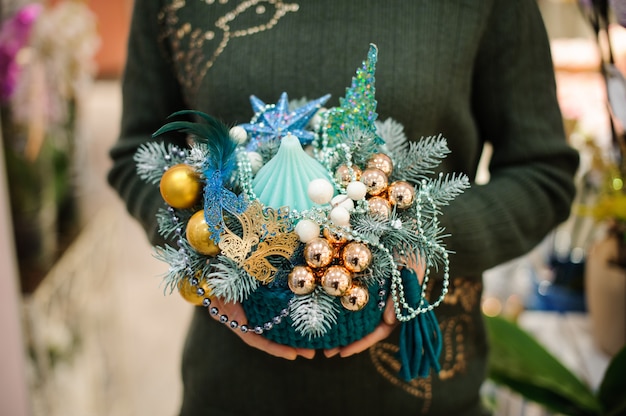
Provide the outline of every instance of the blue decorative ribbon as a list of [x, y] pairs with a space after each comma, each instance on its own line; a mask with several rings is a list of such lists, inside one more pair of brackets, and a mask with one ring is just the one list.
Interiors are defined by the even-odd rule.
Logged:
[[[401, 362], [400, 375], [404, 380], [409, 381], [417, 377], [428, 377], [432, 368], [436, 373], [440, 371], [439, 357], [442, 349], [442, 337], [435, 313], [431, 310], [418, 315], [414, 319], [401, 323], [398, 358]], [[426, 299], [421, 299], [421, 288], [415, 272], [408, 268], [402, 268], [401, 273], [406, 301], [413, 308], [419, 307], [423, 308], [428, 306]]]

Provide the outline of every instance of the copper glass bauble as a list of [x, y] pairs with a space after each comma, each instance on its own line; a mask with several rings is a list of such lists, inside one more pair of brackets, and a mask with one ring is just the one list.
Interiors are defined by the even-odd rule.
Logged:
[[336, 233], [332, 231], [328, 228], [324, 228], [323, 231], [323, 235], [327, 241], [328, 241], [333, 245], [342, 245], [346, 243], [347, 241], [346, 237], [341, 234]]
[[210, 232], [204, 216], [204, 211], [200, 210], [193, 214], [187, 223], [186, 232], [186, 237], [190, 245], [197, 251], [202, 254], [209, 256], [215, 256], [219, 254], [220, 250], [219, 248], [210, 237]]
[[335, 171], [335, 178], [336, 182], [345, 187], [351, 182], [355, 180], [359, 180], [362, 173], [361, 169], [357, 166], [353, 164], [350, 168], [345, 165], [340, 165]]
[[333, 296], [343, 296], [352, 285], [352, 279], [351, 274], [348, 270], [341, 266], [336, 265], [328, 268], [321, 279], [321, 285], [327, 293]]
[[388, 219], [391, 213], [391, 205], [389, 201], [385, 198], [375, 196], [369, 199], [368, 200], [368, 209], [371, 215], [375, 216], [379, 216]]
[[404, 209], [409, 207], [412, 205], [415, 198], [415, 189], [410, 183], [403, 181], [397, 181], [390, 184], [388, 188], [388, 197], [389, 201], [399, 209]]
[[360, 181], [366, 185], [368, 194], [371, 195], [378, 195], [385, 191], [388, 185], [388, 178], [382, 170], [375, 168], [369, 168], [364, 170], [361, 176]]
[[316, 285], [315, 276], [313, 272], [309, 267], [303, 266], [295, 266], [292, 270], [288, 277], [288, 285], [292, 292], [297, 295], [305, 295], [311, 293], [315, 289]]
[[367, 168], [375, 168], [379, 169], [388, 176], [392, 174], [393, 168], [393, 163], [390, 157], [383, 153], [378, 153], [371, 156], [367, 163]]
[[363, 309], [369, 300], [369, 293], [366, 287], [359, 285], [355, 284], [342, 296], [340, 300], [343, 307], [351, 311], [357, 311]]
[[349, 271], [357, 273], [363, 271], [371, 264], [372, 258], [372, 254], [367, 245], [359, 242], [349, 242], [344, 248], [342, 252], [342, 258], [344, 267]]
[[319, 268], [324, 267], [330, 264], [333, 258], [334, 252], [333, 248], [329, 242], [326, 239], [317, 237], [313, 239], [307, 243], [306, 243], [304, 251], [304, 257], [307, 264], [313, 268]]
[[162, 176], [160, 183], [160, 191], [163, 198], [168, 205], [178, 209], [185, 209], [190, 208], [195, 205], [199, 198], [202, 186], [198, 175], [194, 169], [190, 166], [185, 164], [178, 164], [169, 168]]

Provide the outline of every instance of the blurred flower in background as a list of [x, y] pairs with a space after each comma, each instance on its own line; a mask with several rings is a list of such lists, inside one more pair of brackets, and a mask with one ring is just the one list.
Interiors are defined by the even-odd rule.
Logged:
[[28, 45], [31, 29], [41, 11], [42, 6], [38, 4], [32, 4], [22, 8], [12, 17], [2, 24], [0, 31], [0, 99], [3, 104], [10, 99], [15, 89], [19, 76], [20, 68], [19, 59], [19, 55]]
[[73, 192], [74, 156], [77, 124], [85, 98], [96, 73], [95, 55], [100, 45], [95, 16], [84, 1], [61, 1], [26, 4], [3, 21], [0, 27], [0, 62], [1, 96], [0, 104], [3, 142], [5, 155], [15, 239], [23, 291], [31, 292], [77, 233], [78, 221]]

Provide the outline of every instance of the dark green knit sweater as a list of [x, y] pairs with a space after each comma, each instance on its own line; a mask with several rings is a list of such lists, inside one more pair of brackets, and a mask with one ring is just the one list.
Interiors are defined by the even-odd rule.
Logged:
[[445, 242], [452, 252], [452, 287], [445, 303], [436, 310], [444, 336], [443, 370], [438, 376], [406, 383], [398, 379], [393, 338], [349, 359], [325, 359], [284, 361], [251, 349], [200, 310], [194, 317], [187, 343], [183, 368], [185, 392], [182, 414], [312, 414], [317, 408], [328, 414], [474, 414], [479, 411], [478, 390], [484, 376], [486, 348], [480, 313], [481, 272], [529, 251], [553, 228], [567, 217], [574, 191], [572, 178], [577, 166], [577, 154], [564, 141], [546, 33], [534, 0], [388, 0], [384, 1], [364, 0], [245, 0], [136, 0], [124, 84], [124, 106], [121, 138], [111, 152], [114, 163], [108, 178], [153, 242], [157, 242], [155, 213], [162, 203], [158, 190], [142, 182], [135, 173], [134, 153], [174, 110], [196, 109], [218, 117], [228, 124], [248, 122], [253, 115], [248, 98], [252, 93], [268, 103], [276, 102], [283, 90], [292, 98], [317, 98], [330, 92], [335, 106], [366, 54], [370, 42], [379, 47], [376, 81], [379, 119], [394, 118], [403, 124], [410, 139], [443, 133], [452, 152], [444, 162], [444, 171], [464, 172], [473, 180], [484, 143], [493, 145], [489, 184], [474, 186], [445, 209], [442, 223], [451, 235]]

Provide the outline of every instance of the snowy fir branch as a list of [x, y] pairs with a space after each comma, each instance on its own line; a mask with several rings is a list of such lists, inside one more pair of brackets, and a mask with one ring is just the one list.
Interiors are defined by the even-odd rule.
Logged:
[[186, 163], [194, 168], [197, 172], [201, 172], [208, 155], [209, 149], [206, 143], [198, 142], [192, 142], [189, 153]]
[[450, 152], [447, 146], [447, 140], [441, 135], [436, 136], [429, 136], [418, 141], [409, 143], [408, 150], [391, 153], [394, 161], [394, 169], [391, 178], [393, 180], [403, 180], [412, 183], [418, 183], [432, 173], [434, 169], [440, 164], [442, 159], [446, 157]]
[[178, 210], [175, 216], [170, 213], [167, 208], [159, 208], [156, 215], [157, 219], [159, 233], [166, 239], [168, 239], [175, 234], [178, 229], [184, 229], [184, 223], [185, 225], [193, 213], [191, 210]]
[[181, 149], [177, 146], [172, 144], [166, 144], [162, 142], [149, 142], [140, 146], [134, 156], [137, 168], [137, 172], [140, 178], [149, 183], [154, 184], [158, 183], [167, 168], [178, 163], [184, 163], [187, 156], [187, 151]]
[[181, 279], [185, 276], [190, 274], [190, 271], [188, 267], [188, 263], [184, 255], [177, 249], [168, 245], [161, 247], [155, 247], [155, 258], [167, 263], [169, 266], [168, 270], [164, 276], [163, 280], [165, 285], [164, 291], [171, 294], [176, 288]]
[[184, 238], [178, 242], [180, 248], [175, 248], [167, 244], [162, 247], [159, 246], [155, 247], [155, 258], [168, 264], [169, 268], [164, 277], [165, 291], [171, 293], [176, 289], [178, 284], [182, 278], [194, 275], [197, 273], [202, 276], [207, 276], [211, 268], [211, 264], [207, 262], [206, 257], [195, 251]]
[[337, 321], [338, 308], [335, 302], [335, 298], [327, 294], [321, 286], [318, 286], [313, 292], [307, 295], [298, 295], [294, 297], [291, 307], [290, 316], [293, 321], [293, 325], [297, 332], [310, 338], [323, 336]]
[[343, 131], [341, 141], [344, 147], [350, 149], [352, 156], [352, 162], [360, 166], [366, 165], [368, 159], [374, 154], [379, 152], [381, 143], [379, 137], [372, 131], [365, 130], [360, 128], [348, 127]]
[[447, 205], [458, 196], [471, 186], [468, 177], [463, 174], [458, 174], [446, 175], [440, 174], [438, 178], [430, 182], [424, 190], [428, 192], [433, 204], [438, 207]]
[[385, 143], [386, 150], [392, 154], [396, 154], [398, 155], [406, 152], [409, 146], [407, 138], [404, 132], [404, 126], [400, 123], [391, 118], [387, 118], [384, 122], [379, 120], [375, 120], [376, 129], [378, 134]]
[[243, 302], [252, 292], [256, 290], [259, 284], [257, 279], [250, 275], [233, 260], [222, 255], [218, 257], [218, 262], [213, 263], [213, 269], [208, 275], [208, 284], [211, 289], [212, 295], [221, 298], [226, 302]]
[[371, 247], [372, 255], [372, 263], [364, 273], [360, 273], [355, 275], [361, 282], [368, 286], [375, 284], [378, 284], [382, 281], [391, 279], [391, 271], [398, 267], [394, 260], [384, 251], [377, 247]]

